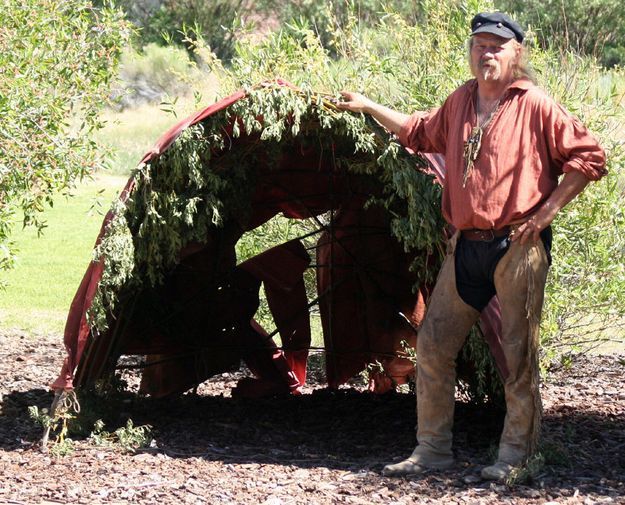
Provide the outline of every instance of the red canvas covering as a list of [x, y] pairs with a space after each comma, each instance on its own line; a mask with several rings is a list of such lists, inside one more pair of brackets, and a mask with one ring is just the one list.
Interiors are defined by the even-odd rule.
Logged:
[[[410, 259], [390, 233], [388, 217], [381, 209], [363, 207], [365, 203], [379, 189], [371, 177], [352, 174], [332, 164], [332, 153], [321, 152], [316, 145], [301, 143], [284, 149], [277, 167], [259, 159], [256, 167], [258, 178], [250, 203], [252, 217], [244, 227], [227, 225], [212, 232], [203, 244], [190, 244], [180, 251], [180, 262], [160, 287], [137, 294], [139, 309], [131, 299], [123, 304], [107, 332], [93, 335], [86, 319], [107, 258], [100, 258], [90, 264], [71, 305], [64, 336], [67, 356], [53, 389], [69, 389], [94, 382], [122, 354], [146, 355], [141, 390], [157, 397], [187, 390], [210, 376], [236, 367], [242, 358], [256, 377], [241, 381], [235, 392], [246, 396], [296, 391], [305, 381], [311, 330], [303, 274], [312, 261], [299, 239], [282, 244], [237, 265], [234, 246], [242, 235], [279, 213], [291, 218], [311, 218], [330, 211], [332, 217], [319, 238], [314, 260], [325, 345], [328, 383], [335, 388], [374, 362], [381, 362], [386, 374], [373, 374], [372, 389], [381, 393], [411, 376], [415, 370], [409, 360], [397, 356], [403, 351], [402, 342], [415, 343], [415, 329], [423, 318], [429, 285], [413, 291], [414, 278], [408, 269]], [[193, 115], [168, 130], [142, 160], [145, 164], [167, 149], [184, 129], [246, 97], [242, 90]], [[506, 372], [499, 342], [500, 315], [496, 298], [482, 316], [482, 328], [504, 376]], [[283, 348], [279, 349], [269, 334], [252, 319], [258, 306], [258, 292], [262, 282]], [[441, 157], [428, 156], [432, 169], [440, 180], [445, 174]], [[150, 299], [170, 309], [171, 314], [153, 314]], [[127, 201], [133, 185], [132, 177], [119, 197], [122, 202]], [[96, 245], [113, 216], [110, 212], [105, 218]], [[238, 149], [247, 140], [244, 136], [234, 140], [231, 149]]]

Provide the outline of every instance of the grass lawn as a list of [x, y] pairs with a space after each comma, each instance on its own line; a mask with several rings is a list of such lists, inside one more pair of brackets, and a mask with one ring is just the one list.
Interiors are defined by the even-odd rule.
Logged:
[[192, 96], [182, 97], [169, 107], [176, 113], [165, 111], [161, 105], [143, 105], [139, 107], [118, 112], [109, 109], [102, 112], [101, 119], [105, 124], [104, 128], [95, 133], [94, 139], [101, 145], [110, 148], [112, 152], [112, 156], [107, 173], [127, 175], [134, 168], [143, 156], [167, 129], [191, 114], [211, 104], [215, 99], [218, 84], [209, 79], [203, 88], [200, 88], [202, 99], [201, 104], [197, 104]]
[[62, 332], [71, 301], [91, 258], [91, 252], [103, 218], [102, 214], [90, 210], [97, 197], [102, 203], [101, 212], [105, 212], [113, 199], [125, 183], [126, 177], [99, 175], [95, 180], [82, 183], [70, 198], [57, 197], [53, 208], [46, 211], [45, 215], [48, 225], [41, 237], [37, 237], [37, 231], [32, 228], [22, 229], [17, 225], [13, 237], [20, 252], [15, 268], [2, 275], [8, 286], [6, 290], [0, 292], [0, 328], [5, 329], [17, 329], [33, 334]]
[[95, 134], [95, 139], [98, 143], [111, 149], [112, 155], [107, 172], [119, 175], [127, 175], [134, 168], [144, 155], [167, 129], [185, 117], [186, 113], [177, 117], [170, 113], [166, 113], [155, 106], [144, 105], [135, 109], [127, 110], [119, 113], [109, 110], [104, 112], [101, 117], [106, 126]]

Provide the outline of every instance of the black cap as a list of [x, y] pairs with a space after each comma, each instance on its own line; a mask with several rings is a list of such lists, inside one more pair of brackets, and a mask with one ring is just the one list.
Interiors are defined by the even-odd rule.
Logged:
[[479, 13], [472, 19], [471, 24], [472, 36], [481, 33], [491, 33], [507, 39], [515, 38], [518, 42], [522, 42], [524, 38], [524, 33], [520, 25], [505, 14], [500, 12], [492, 13]]

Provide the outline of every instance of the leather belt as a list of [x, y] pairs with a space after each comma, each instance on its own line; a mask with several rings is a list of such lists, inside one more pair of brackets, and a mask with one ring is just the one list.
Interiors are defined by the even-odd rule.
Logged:
[[510, 226], [506, 226], [500, 229], [490, 229], [486, 230], [476, 229], [469, 229], [461, 231], [461, 236], [465, 239], [471, 241], [479, 241], [488, 242], [492, 241], [496, 238], [506, 236], [510, 234], [511, 228]]

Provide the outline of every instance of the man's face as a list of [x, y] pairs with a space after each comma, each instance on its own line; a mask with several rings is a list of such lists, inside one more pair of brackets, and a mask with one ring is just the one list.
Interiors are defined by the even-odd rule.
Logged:
[[490, 33], [482, 33], [474, 36], [471, 42], [470, 59], [470, 65], [472, 74], [479, 80], [509, 82], [512, 78], [514, 65], [519, 56], [520, 46], [514, 39], [506, 39]]

